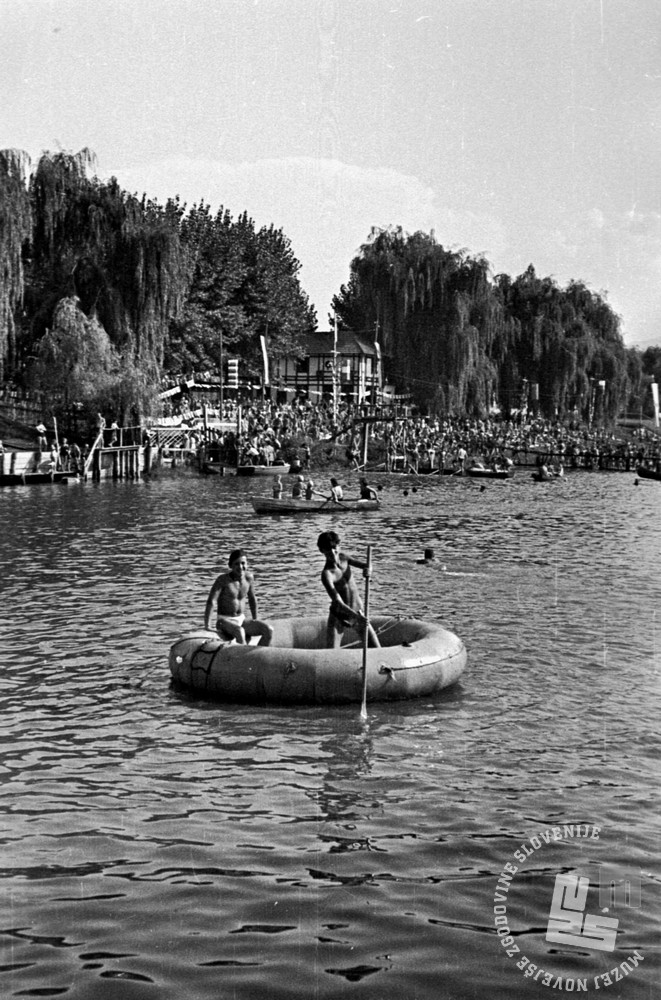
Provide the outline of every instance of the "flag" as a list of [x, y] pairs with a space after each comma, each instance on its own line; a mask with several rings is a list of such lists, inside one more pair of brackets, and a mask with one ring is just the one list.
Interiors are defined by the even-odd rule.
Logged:
[[266, 346], [266, 341], [264, 335], [260, 335], [260, 340], [262, 352], [264, 368], [264, 385], [270, 385], [269, 374], [269, 367], [267, 351]]
[[651, 386], [652, 394], [654, 406], [655, 418], [655, 426], [659, 428], [659, 390], [658, 383], [652, 381]]
[[374, 345], [376, 354], [377, 370], [377, 380], [380, 387], [382, 380], [381, 375], [382, 365], [381, 348], [378, 340], [375, 340]]

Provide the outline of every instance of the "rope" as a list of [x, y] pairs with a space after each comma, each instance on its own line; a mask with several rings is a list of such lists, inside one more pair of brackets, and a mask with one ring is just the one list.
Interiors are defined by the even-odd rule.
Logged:
[[[414, 616], [406, 614], [392, 615], [382, 626], [375, 630], [377, 637], [383, 635], [393, 627], [397, 623], [404, 620], [408, 620]], [[362, 642], [362, 637], [361, 639], [355, 640], [340, 648], [344, 649], [352, 648]]]

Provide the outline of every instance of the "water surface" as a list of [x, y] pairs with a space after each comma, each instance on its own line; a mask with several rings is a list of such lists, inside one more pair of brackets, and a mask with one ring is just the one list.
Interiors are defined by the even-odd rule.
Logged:
[[[270, 489], [267, 483], [183, 475], [147, 481], [6, 489], [0, 492], [2, 898], [0, 988], [1, 995], [87, 998], [402, 998], [536, 997], [545, 987], [515, 966], [522, 955], [557, 979], [585, 979], [592, 994], [595, 978], [637, 951], [645, 957], [622, 982], [600, 983], [608, 998], [653, 998], [659, 978], [659, 741], [661, 646], [661, 486], [626, 475], [575, 473], [554, 484], [534, 484], [522, 469], [513, 481], [486, 485], [445, 477], [381, 477], [383, 512], [292, 518], [254, 515], [247, 496]], [[209, 704], [169, 689], [167, 648], [182, 632], [200, 625], [208, 587], [234, 546], [249, 550], [262, 617], [326, 612], [315, 537], [332, 527], [347, 550], [361, 556], [373, 545], [372, 611], [437, 619], [462, 637], [470, 653], [462, 682], [434, 699], [369, 706], [368, 724], [361, 723], [357, 708], [283, 708]], [[639, 873], [641, 906], [616, 906], [619, 923], [614, 951], [548, 943], [545, 936], [556, 874], [589, 874], [588, 912], [599, 913], [599, 873], [624, 869]], [[508, 958], [493, 925], [497, 880], [507, 863], [516, 866], [505, 909], [519, 953]], [[577, 835], [542, 844], [519, 866], [513, 852], [550, 827], [601, 828], [597, 839]], [[429, 546], [437, 553], [433, 564], [417, 563]]]

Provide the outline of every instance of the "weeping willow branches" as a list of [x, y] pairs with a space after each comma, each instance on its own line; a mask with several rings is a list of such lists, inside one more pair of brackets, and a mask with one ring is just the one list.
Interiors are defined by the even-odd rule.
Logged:
[[4, 360], [15, 354], [15, 313], [23, 297], [24, 281], [23, 248], [30, 236], [31, 226], [30, 207], [26, 184], [26, 176], [30, 157], [18, 150], [0, 150], [0, 383], [4, 379]]
[[349, 281], [332, 303], [341, 323], [355, 330], [377, 329], [389, 376], [399, 391], [410, 391], [422, 408], [483, 416], [495, 402], [506, 412], [520, 404], [522, 380], [539, 386], [540, 405], [548, 416], [567, 414], [582, 405], [590, 391], [590, 379], [607, 381], [604, 413], [612, 417], [623, 404], [632, 385], [618, 318], [603, 298], [576, 281], [563, 290], [550, 278], [538, 278], [532, 266], [514, 280], [503, 274], [492, 279], [488, 262], [482, 257], [471, 258], [465, 250], [448, 251], [432, 235], [419, 232], [407, 236], [399, 227], [374, 231], [352, 263]]

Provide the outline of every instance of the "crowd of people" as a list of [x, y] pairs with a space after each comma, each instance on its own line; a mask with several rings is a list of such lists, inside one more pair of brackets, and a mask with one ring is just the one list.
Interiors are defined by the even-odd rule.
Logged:
[[[660, 436], [641, 427], [626, 437], [604, 427], [587, 427], [576, 422], [552, 421], [531, 413], [522, 413], [511, 419], [495, 416], [487, 418], [428, 417], [410, 414], [395, 417], [386, 411], [379, 412], [343, 403], [335, 413], [330, 403], [313, 404], [307, 400], [280, 404], [268, 402], [242, 407], [240, 429], [213, 431], [208, 444], [211, 454], [228, 464], [270, 465], [279, 462], [298, 462], [304, 470], [310, 466], [310, 442], [327, 442], [341, 447], [343, 456], [351, 467], [359, 468], [362, 455], [364, 418], [369, 417], [369, 451], [381, 451], [386, 471], [443, 471], [449, 468], [460, 470], [476, 460], [495, 465], [509, 461], [516, 465], [561, 465], [572, 468], [630, 471], [640, 464], [658, 465], [660, 457]], [[237, 415], [229, 409], [227, 414], [230, 420]]]
[[[310, 470], [313, 444], [321, 444], [334, 462], [339, 457], [352, 468], [359, 469], [365, 455], [364, 428], [369, 428], [368, 449], [370, 464], [380, 463], [387, 472], [428, 472], [459, 471], [480, 461], [493, 468], [509, 464], [628, 471], [642, 465], [658, 470], [661, 466], [661, 436], [641, 426], [626, 435], [609, 428], [547, 419], [528, 411], [506, 420], [499, 415], [483, 418], [438, 417], [422, 416], [409, 408], [399, 414], [343, 402], [335, 409], [330, 401], [313, 402], [308, 399], [295, 399], [289, 402], [251, 401], [239, 408], [236, 403], [226, 402], [220, 418], [206, 428], [194, 416], [178, 425], [182, 450], [228, 466], [284, 464], [298, 466], [301, 473]], [[82, 472], [91, 446], [62, 438], [47, 441], [45, 428], [40, 424], [36, 452], [38, 465], [72, 473]], [[105, 448], [120, 444], [119, 429], [115, 421], [109, 426], [98, 415]], [[142, 438], [153, 444], [153, 436], [146, 429]]]

